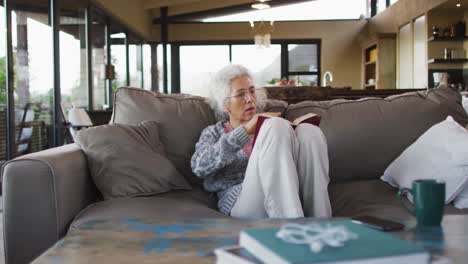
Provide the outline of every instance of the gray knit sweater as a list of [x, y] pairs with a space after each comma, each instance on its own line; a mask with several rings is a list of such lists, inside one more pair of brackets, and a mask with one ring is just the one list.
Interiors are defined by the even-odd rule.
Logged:
[[242, 187], [242, 184], [249, 159], [242, 148], [250, 139], [244, 127], [240, 126], [228, 133], [224, 133], [224, 121], [220, 121], [214, 125], [205, 128], [201, 134], [200, 138], [195, 147], [195, 152], [192, 157], [191, 162], [191, 166], [194, 173], [199, 177], [203, 179], [203, 183], [205, 190], [217, 193], [219, 200], [218, 205], [218, 209], [225, 214], [230, 214], [231, 210], [237, 199]]

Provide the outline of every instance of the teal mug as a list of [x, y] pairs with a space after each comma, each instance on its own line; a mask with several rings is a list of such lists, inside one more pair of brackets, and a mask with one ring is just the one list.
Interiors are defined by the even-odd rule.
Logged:
[[[418, 226], [440, 226], [444, 214], [445, 198], [445, 184], [446, 183], [430, 179], [426, 179], [420, 180], [413, 181], [411, 189], [405, 188], [400, 189], [398, 193], [399, 200], [406, 209], [416, 217]], [[413, 198], [413, 209], [409, 208], [403, 200], [407, 193], [411, 194]]]

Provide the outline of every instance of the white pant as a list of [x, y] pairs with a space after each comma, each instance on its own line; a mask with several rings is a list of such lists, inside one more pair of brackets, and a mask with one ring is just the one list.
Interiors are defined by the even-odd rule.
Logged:
[[264, 122], [250, 157], [241, 191], [238, 198], [231, 211], [231, 216], [245, 218], [263, 218], [267, 217], [282, 218], [293, 218], [306, 216], [311, 217], [331, 217], [331, 208], [327, 190], [329, 181], [328, 171], [329, 167], [326, 140], [322, 132], [318, 127], [308, 124], [300, 124], [294, 131], [289, 122], [280, 118], [270, 118]]

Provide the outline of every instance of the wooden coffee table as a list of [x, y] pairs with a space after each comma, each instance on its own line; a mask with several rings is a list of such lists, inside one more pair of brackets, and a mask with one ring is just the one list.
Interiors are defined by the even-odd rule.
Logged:
[[[226, 219], [188, 219], [183, 221], [171, 222], [132, 219], [117, 221], [93, 221], [86, 224], [79, 230], [70, 232], [67, 236], [58, 242], [33, 262], [35, 263], [177, 263], [215, 263], [215, 258], [212, 252], [214, 248], [237, 244], [239, 231], [246, 228], [251, 228], [275, 226], [292, 221], [284, 220], [244, 220], [224, 218]], [[468, 216], [445, 216], [442, 228], [416, 229], [414, 220], [405, 222], [406, 227], [404, 231], [392, 233], [404, 239], [410, 240], [427, 248], [442, 263], [468, 263]], [[327, 221], [318, 219], [300, 219], [293, 222], [302, 223], [314, 221]]]

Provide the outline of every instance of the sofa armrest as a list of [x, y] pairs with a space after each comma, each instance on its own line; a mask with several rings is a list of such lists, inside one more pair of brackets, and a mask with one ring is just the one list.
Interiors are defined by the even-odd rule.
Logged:
[[76, 215], [88, 205], [96, 200], [97, 192], [89, 174], [85, 155], [75, 143], [26, 155], [7, 162], [2, 168], [3, 184], [3, 196], [4, 246], [6, 263], [26, 263], [31, 261], [65, 235], [70, 224]]

